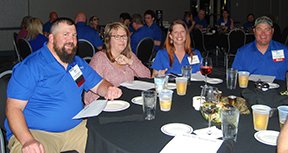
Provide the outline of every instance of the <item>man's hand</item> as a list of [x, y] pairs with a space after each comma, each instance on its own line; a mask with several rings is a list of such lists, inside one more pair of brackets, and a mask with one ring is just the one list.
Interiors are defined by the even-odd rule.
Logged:
[[119, 98], [122, 94], [122, 93], [121, 89], [118, 88], [113, 86], [109, 86], [111, 87], [108, 87], [107, 94], [105, 95], [105, 99], [109, 99], [113, 100]]
[[41, 143], [34, 139], [31, 140], [23, 144], [22, 149], [22, 153], [45, 153], [43, 145]]

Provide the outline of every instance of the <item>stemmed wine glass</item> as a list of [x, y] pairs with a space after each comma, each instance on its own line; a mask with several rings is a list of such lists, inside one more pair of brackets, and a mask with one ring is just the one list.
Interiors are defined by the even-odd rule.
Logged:
[[217, 89], [211, 86], [205, 86], [202, 88], [201, 97], [202, 95], [205, 99], [205, 100], [202, 104], [201, 108], [203, 112], [203, 113], [208, 115], [208, 125], [209, 129], [207, 133], [209, 135], [213, 134], [212, 133], [211, 128], [210, 130], [211, 124], [211, 118], [212, 114], [216, 113], [217, 107], [217, 98], [215, 94], [215, 92], [218, 92]]
[[200, 71], [202, 75], [205, 75], [205, 81], [204, 79], [205, 83], [205, 88], [207, 85], [207, 75], [211, 73], [212, 73], [212, 59], [209, 57], [205, 57], [201, 60]]

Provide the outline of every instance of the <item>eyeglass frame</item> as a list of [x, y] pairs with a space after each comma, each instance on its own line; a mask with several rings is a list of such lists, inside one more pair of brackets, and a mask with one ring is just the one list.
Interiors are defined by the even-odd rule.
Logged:
[[126, 35], [110, 35], [110, 37], [114, 37], [115, 40], [128, 40], [128, 36]]

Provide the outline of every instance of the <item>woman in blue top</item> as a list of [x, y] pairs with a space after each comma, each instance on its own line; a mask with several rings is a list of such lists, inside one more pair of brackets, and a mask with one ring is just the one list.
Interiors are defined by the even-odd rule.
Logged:
[[191, 41], [189, 32], [187, 27], [183, 20], [176, 20], [174, 21], [173, 21], [168, 30], [168, 33], [165, 42], [165, 48], [167, 49], [160, 50], [158, 51], [154, 61], [151, 67], [153, 69], [152, 76], [153, 77], [157, 75], [158, 74], [181, 74], [181, 70], [182, 66], [188, 65], [192, 65], [192, 73], [194, 73], [200, 71], [200, 62], [202, 58], [201, 53], [197, 50], [192, 50], [191, 45]]
[[32, 18], [29, 24], [28, 25], [27, 29], [28, 33], [26, 39], [28, 40], [32, 50], [32, 52], [34, 52], [43, 47], [43, 44], [48, 41], [48, 39], [47, 37], [43, 35], [43, 26], [42, 21], [38, 18]]
[[232, 19], [230, 17], [229, 11], [227, 10], [223, 10], [222, 16], [217, 22], [217, 24], [225, 33], [228, 29], [228, 31], [234, 28], [234, 23]]

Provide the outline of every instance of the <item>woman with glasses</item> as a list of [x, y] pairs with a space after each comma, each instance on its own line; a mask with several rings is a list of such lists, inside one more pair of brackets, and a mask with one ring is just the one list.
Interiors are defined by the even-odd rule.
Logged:
[[[151, 74], [149, 69], [142, 64], [141, 62], [131, 50], [130, 43], [129, 31], [127, 27], [123, 24], [119, 22], [114, 22], [106, 25], [104, 35], [104, 41], [106, 48], [101, 51], [97, 52], [92, 58], [89, 65], [98, 72], [98, 74], [111, 83], [115, 86], [119, 86], [121, 83], [134, 80], [134, 77], [146, 78], [150, 78]], [[88, 104], [99, 97], [90, 91], [85, 93], [84, 100], [85, 104]]]

